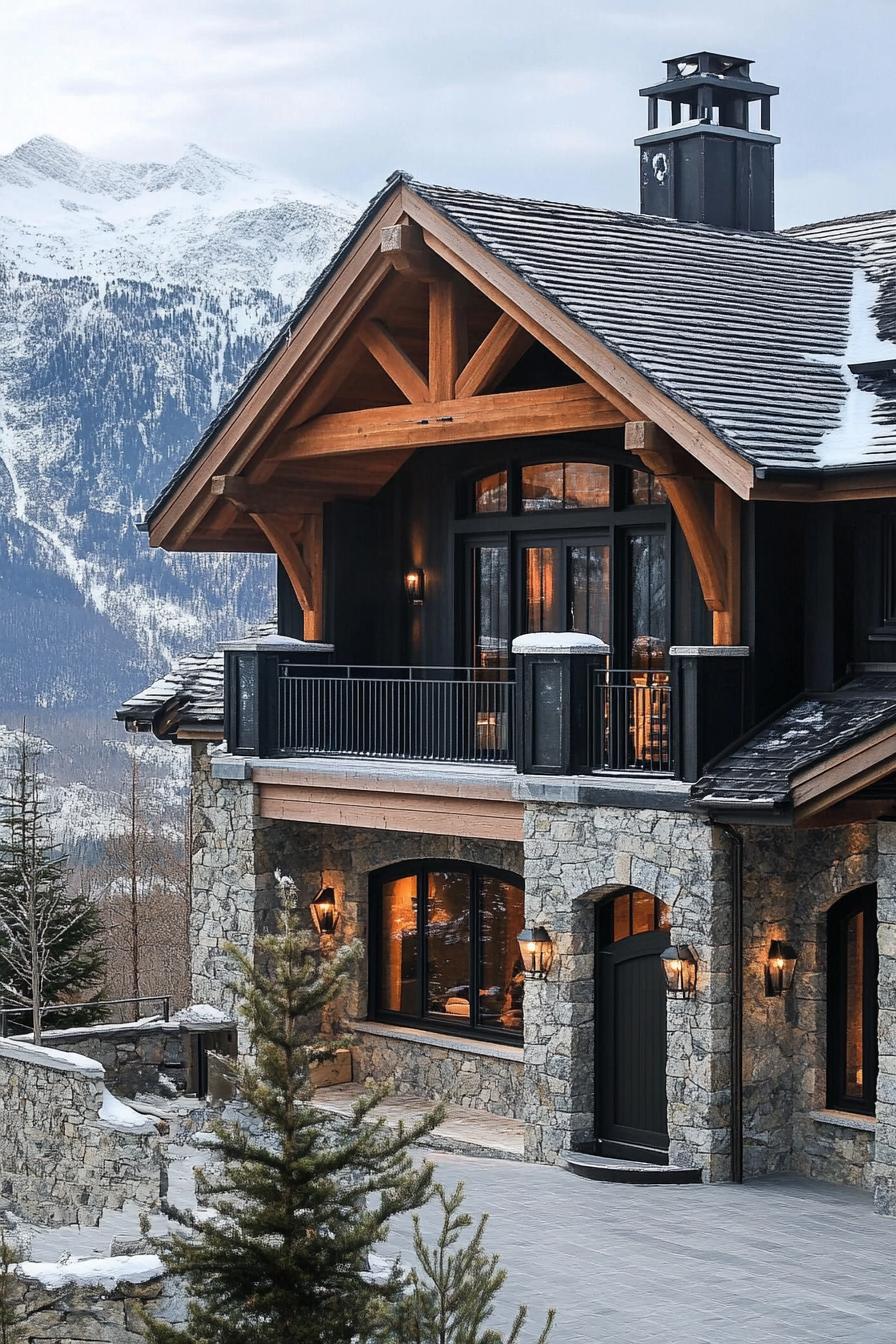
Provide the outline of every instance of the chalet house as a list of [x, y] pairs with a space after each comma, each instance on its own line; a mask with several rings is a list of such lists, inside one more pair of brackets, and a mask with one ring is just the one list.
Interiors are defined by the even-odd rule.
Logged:
[[750, 62], [704, 52], [668, 62], [664, 80], [646, 90], [649, 129], [639, 140], [640, 215], [428, 185], [398, 173], [387, 182], [269, 350], [147, 513], [149, 544], [177, 551], [274, 552], [278, 561], [277, 625], [179, 665], [118, 711], [131, 728], [192, 745], [194, 828], [193, 987], [197, 999], [224, 1004], [223, 941], [251, 946], [273, 907], [277, 866], [306, 887], [324, 937], [364, 939], [368, 957], [347, 1009], [356, 1026], [355, 1078], [396, 1076], [398, 1088], [525, 1120], [528, 1157], [615, 1177], [640, 1161], [654, 1173], [716, 1181], [786, 1170], [865, 1186], [883, 1213], [896, 1210], [896, 211], [774, 232], [772, 86], [754, 81]]

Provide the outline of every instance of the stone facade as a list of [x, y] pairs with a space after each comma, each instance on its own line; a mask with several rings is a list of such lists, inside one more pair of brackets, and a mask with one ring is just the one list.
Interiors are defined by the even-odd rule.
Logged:
[[141, 1093], [168, 1093], [171, 1089], [159, 1084], [162, 1073], [182, 1091], [186, 1085], [183, 1033], [177, 1022], [165, 1023], [159, 1021], [147, 1023], [127, 1023], [42, 1032], [43, 1045], [60, 1051], [77, 1053], [100, 1063], [104, 1068], [106, 1085], [115, 1095], [132, 1098]]
[[158, 1205], [164, 1182], [164, 1168], [158, 1132], [153, 1121], [123, 1123], [103, 1104], [106, 1099], [103, 1066], [85, 1057], [9, 1040], [0, 1042], [0, 1203], [17, 1215], [40, 1225], [98, 1224], [104, 1209], [119, 1209], [132, 1200], [151, 1210]]
[[424, 1031], [384, 1028], [365, 1023], [357, 1025], [353, 1053], [356, 1078], [392, 1083], [395, 1092], [419, 1095], [511, 1118], [520, 1118], [525, 1114], [523, 1048], [485, 1042], [458, 1040]]
[[698, 994], [694, 1000], [668, 1002], [668, 1115], [671, 1162], [701, 1166], [707, 1179], [725, 1179], [730, 1173], [730, 1138], [727, 1119], [730, 1090], [730, 861], [723, 837], [705, 821], [680, 813], [549, 803], [526, 805], [525, 844], [526, 923], [548, 927], [555, 943], [554, 967], [547, 981], [527, 984], [525, 1031], [527, 1154], [540, 1161], [559, 1162], [565, 1149], [582, 1147], [594, 1139], [595, 944], [594, 903], [602, 896], [632, 885], [658, 896], [672, 911], [671, 941], [691, 944], [699, 960]]
[[896, 824], [880, 822], [878, 826], [878, 936], [879, 958], [878, 1073], [874, 1170], [874, 1205], [881, 1213], [896, 1215]]
[[25, 1263], [17, 1272], [16, 1304], [23, 1323], [23, 1344], [145, 1344], [146, 1333], [140, 1316], [143, 1310], [172, 1325], [183, 1325], [186, 1313], [182, 1292], [165, 1275], [160, 1262], [155, 1255], [138, 1255], [70, 1265]]

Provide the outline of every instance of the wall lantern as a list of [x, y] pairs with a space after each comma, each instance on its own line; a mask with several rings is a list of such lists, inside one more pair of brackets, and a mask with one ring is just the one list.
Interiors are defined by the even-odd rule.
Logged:
[[691, 999], [695, 997], [698, 964], [694, 952], [688, 944], [672, 945], [663, 951], [660, 958], [664, 975], [667, 994], [671, 997], [682, 999]]
[[419, 567], [411, 567], [405, 572], [404, 583], [406, 595], [411, 605], [422, 605], [424, 600], [424, 570]]
[[336, 905], [335, 893], [332, 887], [322, 886], [318, 894], [309, 906], [312, 920], [318, 935], [334, 935], [339, 922], [340, 915]]
[[793, 981], [797, 956], [795, 949], [787, 942], [775, 939], [771, 941], [765, 972], [765, 997], [776, 997], [785, 995], [789, 990]]
[[522, 959], [524, 972], [527, 978], [545, 979], [550, 969], [553, 958], [553, 943], [547, 930], [542, 927], [523, 928], [517, 939]]

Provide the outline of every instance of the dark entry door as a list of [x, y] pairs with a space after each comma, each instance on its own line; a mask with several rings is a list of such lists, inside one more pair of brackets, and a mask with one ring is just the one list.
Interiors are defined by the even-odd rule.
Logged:
[[[666, 1113], [666, 996], [659, 954], [670, 944], [662, 904], [646, 893], [634, 892], [615, 897], [605, 909], [598, 909], [596, 1084], [596, 1149], [603, 1156], [662, 1162], [667, 1161], [668, 1137]], [[625, 926], [625, 900], [628, 904], [628, 930]]]

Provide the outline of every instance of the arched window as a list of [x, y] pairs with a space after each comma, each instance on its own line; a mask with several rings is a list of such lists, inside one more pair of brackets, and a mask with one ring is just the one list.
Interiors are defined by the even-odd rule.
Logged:
[[524, 978], [516, 939], [524, 924], [523, 884], [517, 876], [497, 869], [449, 861], [395, 865], [371, 876], [371, 1015], [379, 1019], [415, 1023], [437, 1030], [507, 1039], [521, 1037]]
[[831, 1108], [870, 1114], [874, 1113], [877, 1076], [877, 978], [878, 970], [876, 888], [870, 885], [846, 895], [831, 908], [828, 917], [827, 972], [828, 1003], [827, 1104]]

